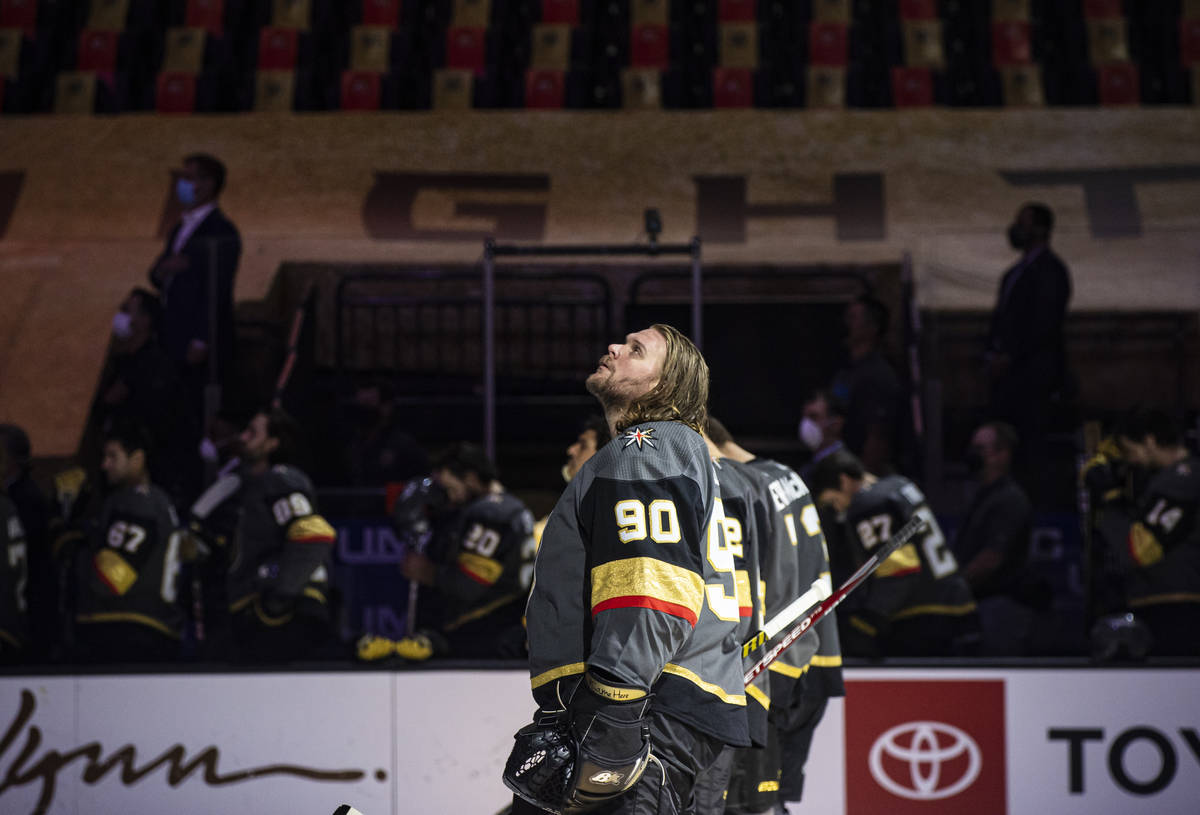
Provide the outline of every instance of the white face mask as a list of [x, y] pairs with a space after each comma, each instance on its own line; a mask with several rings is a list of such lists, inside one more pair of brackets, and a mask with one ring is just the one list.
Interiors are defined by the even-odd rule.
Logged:
[[823, 441], [823, 432], [821, 426], [808, 417], [803, 417], [799, 426], [798, 435], [801, 441], [811, 450], [815, 452], [820, 449]]
[[125, 339], [131, 336], [133, 332], [131, 315], [123, 311], [119, 311], [113, 315], [112, 326], [112, 332], [115, 337], [119, 339]]

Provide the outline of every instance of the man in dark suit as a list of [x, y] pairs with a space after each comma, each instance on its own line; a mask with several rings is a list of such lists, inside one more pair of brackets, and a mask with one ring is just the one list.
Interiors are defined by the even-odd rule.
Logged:
[[1010, 245], [1022, 253], [1021, 259], [1003, 274], [991, 320], [986, 354], [991, 382], [991, 415], [1012, 424], [1023, 442], [1018, 467], [1037, 503], [1040, 484], [1036, 475], [1044, 471], [1041, 453], [1049, 425], [1052, 397], [1061, 392], [1067, 378], [1063, 324], [1072, 290], [1069, 270], [1049, 246], [1055, 215], [1045, 204], [1027, 203], [1018, 211], [1016, 221], [1007, 229]]
[[[234, 280], [241, 252], [241, 238], [236, 228], [217, 206], [227, 173], [222, 162], [211, 155], [199, 153], [185, 157], [182, 169], [175, 171], [174, 195], [182, 209], [180, 221], [167, 238], [164, 249], [149, 271], [149, 280], [158, 291], [163, 307], [160, 343], [179, 371], [186, 415], [181, 417], [179, 442], [184, 449], [196, 450], [206, 431], [206, 420], [220, 405], [207, 403], [206, 386], [228, 383], [234, 348], [233, 298]], [[198, 457], [195, 462], [178, 462], [184, 496], [195, 492], [201, 487], [202, 465]]]
[[161, 341], [169, 356], [180, 365], [187, 379], [218, 382], [225, 378], [233, 350], [233, 296], [234, 280], [241, 251], [240, 235], [233, 224], [218, 207], [217, 199], [224, 185], [226, 172], [224, 165], [210, 154], [193, 154], [184, 159], [183, 169], [176, 171], [175, 195], [183, 210], [180, 222], [170, 233], [163, 251], [150, 270], [149, 279], [160, 294], [164, 309]]

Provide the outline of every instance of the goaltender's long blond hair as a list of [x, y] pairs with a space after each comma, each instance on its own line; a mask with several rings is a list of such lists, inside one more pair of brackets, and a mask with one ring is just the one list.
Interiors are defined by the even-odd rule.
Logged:
[[615, 429], [618, 433], [635, 424], [656, 421], [680, 421], [700, 433], [706, 425], [710, 375], [708, 367], [700, 352], [688, 338], [674, 327], [664, 324], [651, 325], [665, 340], [666, 348], [662, 371], [657, 384], [648, 393], [632, 402], [615, 423]]

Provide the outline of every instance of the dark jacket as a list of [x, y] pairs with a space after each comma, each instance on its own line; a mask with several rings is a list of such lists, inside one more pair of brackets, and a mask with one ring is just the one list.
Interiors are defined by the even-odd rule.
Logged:
[[1043, 389], [1048, 395], [1062, 385], [1065, 372], [1065, 352], [1063, 326], [1072, 288], [1067, 266], [1047, 246], [1027, 261], [1023, 259], [1005, 272], [997, 294], [997, 303], [992, 315], [988, 338], [988, 348], [990, 352], [1007, 354], [1011, 359], [1010, 376], [1020, 378], [1027, 389]]
[[220, 376], [224, 377], [233, 353], [233, 298], [234, 280], [241, 252], [240, 236], [235, 226], [218, 208], [209, 213], [184, 244], [180, 253], [190, 261], [187, 270], [168, 276], [160, 266], [172, 253], [173, 242], [182, 224], [177, 224], [168, 236], [163, 250], [149, 272], [150, 282], [159, 290], [163, 303], [164, 315], [161, 339], [163, 346], [173, 361], [183, 363], [191, 340], [200, 340], [210, 345], [210, 354], [214, 351], [210, 337], [211, 287], [208, 276], [211, 268], [216, 271], [216, 350]]

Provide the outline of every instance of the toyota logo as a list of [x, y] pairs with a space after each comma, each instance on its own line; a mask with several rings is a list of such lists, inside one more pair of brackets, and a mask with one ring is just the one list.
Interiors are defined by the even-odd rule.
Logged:
[[[977, 743], [963, 730], [941, 722], [914, 721], [892, 727], [876, 739], [869, 752], [869, 768], [876, 782], [893, 794], [906, 799], [925, 801], [947, 798], [962, 792], [978, 778], [982, 764], [981, 751]], [[907, 765], [907, 778], [896, 778], [884, 765], [884, 756]], [[942, 769], [944, 765], [966, 755], [966, 769], [959, 769], [956, 761], [952, 778], [944, 776]], [[898, 768], [892, 763], [893, 773]]]

